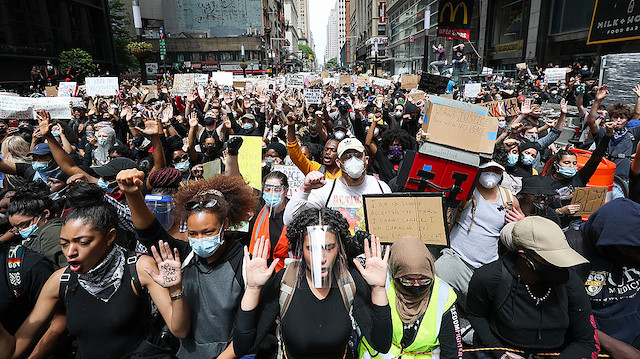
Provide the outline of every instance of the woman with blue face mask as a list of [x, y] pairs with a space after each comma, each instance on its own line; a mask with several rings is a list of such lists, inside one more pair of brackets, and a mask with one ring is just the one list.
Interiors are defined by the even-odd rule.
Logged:
[[550, 175], [553, 180], [551, 184], [556, 193], [556, 198], [560, 200], [562, 206], [555, 209], [556, 213], [561, 216], [561, 220], [563, 227], [567, 225], [573, 220], [579, 217], [571, 216], [580, 209], [578, 205], [570, 205], [574, 193], [574, 189], [578, 187], [585, 187], [596, 170], [602, 159], [614, 132], [614, 123], [610, 122], [605, 125], [606, 131], [605, 135], [597, 146], [589, 159], [582, 168], [578, 169], [578, 162], [576, 154], [568, 150], [560, 150], [554, 155], [552, 164], [546, 170], [546, 175]]
[[280, 259], [276, 267], [276, 272], [284, 267], [284, 259], [289, 257], [289, 242], [286, 236], [287, 231], [283, 221], [283, 213], [289, 199], [286, 196], [289, 185], [287, 177], [284, 173], [277, 171], [269, 172], [264, 178], [262, 194], [262, 198], [256, 210], [257, 216], [253, 217], [250, 223], [250, 251], [252, 251], [257, 240], [262, 237], [270, 239], [271, 246], [268, 258], [270, 262], [276, 258]]
[[140, 242], [149, 247], [161, 240], [168, 243], [180, 253], [180, 258], [184, 258], [182, 270], [182, 280], [185, 298], [190, 309], [191, 330], [186, 337], [180, 340], [180, 347], [177, 356], [183, 358], [215, 358], [221, 356], [233, 356], [233, 348], [229, 345], [236, 313], [245, 288], [243, 276], [243, 248], [226, 230], [247, 220], [255, 211], [258, 201], [253, 189], [247, 185], [241, 177], [217, 175], [207, 180], [191, 181], [180, 188], [175, 196], [176, 221], [187, 225], [187, 241], [174, 238], [164, 229], [146, 205], [141, 191], [144, 179], [144, 173], [135, 169], [121, 171], [116, 178], [120, 188], [125, 194]]

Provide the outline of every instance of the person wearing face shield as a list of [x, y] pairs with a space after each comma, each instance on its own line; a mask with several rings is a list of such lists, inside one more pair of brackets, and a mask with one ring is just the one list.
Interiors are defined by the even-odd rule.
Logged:
[[343, 175], [335, 180], [329, 180], [321, 173], [317, 171], [312, 171], [307, 174], [300, 191], [295, 194], [285, 209], [284, 218], [285, 225], [289, 224], [297, 214], [306, 209], [328, 207], [341, 212], [349, 222], [352, 232], [358, 229], [364, 229], [364, 219], [359, 213], [362, 207], [362, 194], [390, 193], [391, 191], [388, 185], [372, 176], [366, 174], [366, 167], [370, 158], [365, 155], [365, 148], [357, 138], [346, 138], [339, 143], [337, 150], [338, 163]]
[[476, 270], [470, 282], [466, 311], [475, 330], [474, 344], [481, 347], [513, 348], [520, 351], [518, 356], [504, 350], [482, 353], [481, 358], [498, 358], [506, 354], [508, 358], [519, 358], [538, 353], [560, 353], [559, 358], [596, 358], [599, 349], [596, 340], [595, 325], [588, 297], [584, 290], [584, 283], [572, 268], [589, 261], [570, 247], [563, 232], [557, 224], [543, 217], [530, 216], [514, 224], [506, 225], [500, 235], [509, 251], [499, 259]]
[[421, 359], [432, 358], [431, 352], [438, 352], [441, 359], [459, 358], [458, 354], [462, 352], [462, 345], [455, 293], [447, 283], [436, 276], [433, 257], [421, 239], [413, 236], [405, 236], [397, 239], [392, 245], [389, 263], [391, 278], [387, 292], [391, 313], [394, 334], [391, 349], [386, 353], [378, 353], [371, 348], [366, 340], [362, 341], [359, 347], [359, 358], [367, 359], [372, 358], [411, 357]]
[[207, 180], [193, 181], [180, 188], [175, 196], [176, 222], [187, 224], [187, 241], [175, 238], [165, 230], [147, 206], [141, 192], [145, 173], [135, 169], [119, 172], [117, 179], [119, 187], [125, 193], [139, 240], [147, 247], [154, 245], [160, 240], [177, 250], [183, 262], [182, 277], [184, 296], [190, 309], [191, 330], [185, 337], [180, 339], [180, 348], [176, 356], [183, 358], [200, 358], [233, 357], [233, 347], [229, 345], [237, 310], [246, 286], [243, 274], [243, 248], [227, 230], [231, 226], [247, 221], [256, 208], [258, 202], [252, 188], [248, 186], [240, 176], [216, 175]]
[[495, 261], [498, 257], [498, 250], [499, 232], [506, 223], [519, 221], [524, 217], [519, 206], [519, 202], [507, 188], [499, 186], [504, 170], [503, 166], [494, 161], [489, 161], [480, 165], [477, 185], [473, 193], [472, 199], [461, 203], [451, 216], [450, 247], [442, 250], [440, 258], [435, 262], [436, 274], [452, 286], [456, 292], [460, 304], [464, 307], [466, 301], [469, 282], [475, 270], [485, 264]]

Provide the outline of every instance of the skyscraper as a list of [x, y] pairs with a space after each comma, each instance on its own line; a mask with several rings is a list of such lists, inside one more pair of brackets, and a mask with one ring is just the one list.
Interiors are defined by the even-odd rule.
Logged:
[[337, 12], [335, 8], [330, 11], [330, 13], [327, 24], [327, 40], [325, 50], [325, 61], [326, 63], [329, 59], [337, 57], [339, 53], [338, 40], [338, 31], [339, 33], [338, 25], [338, 21]]

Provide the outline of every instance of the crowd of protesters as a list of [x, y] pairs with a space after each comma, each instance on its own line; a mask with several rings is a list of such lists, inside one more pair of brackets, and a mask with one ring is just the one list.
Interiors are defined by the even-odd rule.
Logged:
[[[634, 229], [640, 229], [640, 159], [634, 159], [640, 133], [640, 86], [635, 108], [617, 102], [605, 108], [608, 88], [593, 79], [589, 67], [574, 63], [564, 82], [550, 87], [540, 69], [521, 69], [516, 78], [496, 77], [484, 84], [474, 103], [518, 98], [518, 114], [499, 118], [494, 154], [482, 161], [470, 200], [449, 209], [449, 247], [428, 249], [418, 236], [401, 237], [388, 247], [365, 228], [362, 195], [409, 191], [397, 178], [407, 154], [429, 141], [421, 117], [430, 95], [417, 99], [393, 81], [387, 88], [373, 85], [341, 87], [334, 83], [310, 85], [323, 90], [321, 104], [307, 104], [302, 90], [271, 85], [264, 88], [236, 88], [212, 83], [176, 97], [170, 79], [160, 82], [155, 94], [135, 80], [120, 80], [119, 97], [85, 96], [73, 106], [71, 120], [58, 119], [39, 109], [36, 120], [0, 119], [2, 185], [0, 203], [0, 358], [173, 358], [231, 358], [251, 355], [257, 358], [472, 358], [596, 358], [600, 352], [615, 358], [640, 358], [640, 240]], [[584, 222], [572, 200], [576, 188], [586, 186], [604, 157], [614, 160], [621, 190]], [[242, 176], [238, 155], [247, 135], [262, 139], [262, 191], [252, 189]], [[576, 106], [581, 117], [575, 145], [593, 151], [580, 167], [575, 153], [558, 142], [569, 106]], [[306, 177], [294, 192], [286, 175], [271, 168], [282, 164], [296, 166]], [[559, 117], [544, 117], [542, 106], [557, 103]], [[206, 174], [213, 161], [221, 161], [221, 174]], [[31, 77], [38, 88], [42, 74], [35, 67]], [[149, 204], [168, 200], [164, 212]], [[466, 71], [466, 59], [460, 57], [455, 65]]]

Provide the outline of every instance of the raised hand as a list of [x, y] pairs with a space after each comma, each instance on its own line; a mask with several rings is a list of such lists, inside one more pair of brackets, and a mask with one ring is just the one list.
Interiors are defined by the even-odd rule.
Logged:
[[178, 250], [175, 247], [172, 254], [171, 249], [167, 243], [160, 240], [158, 244], [159, 251], [155, 246], [152, 246], [151, 250], [158, 267], [158, 274], [148, 267], [144, 269], [156, 283], [165, 288], [176, 287], [180, 287], [182, 283], [181, 272], [181, 264]]
[[612, 136], [615, 130], [615, 122], [608, 122], [604, 124], [605, 130], [606, 130], [605, 135], [610, 137], [611, 136]]
[[191, 112], [189, 116], [189, 124], [191, 128], [197, 127], [198, 123], [198, 117], [196, 112]]
[[605, 84], [598, 88], [598, 89], [595, 96], [595, 100], [597, 101], [601, 101], [605, 99], [608, 95], [609, 91], [608, 93], [607, 85]]
[[195, 101], [196, 97], [196, 91], [194, 89], [190, 89], [186, 99], [188, 102], [192, 102]]
[[313, 189], [320, 188], [324, 186], [326, 182], [324, 174], [318, 171], [310, 171], [306, 176], [303, 184], [301, 188], [305, 193], [309, 193]]
[[254, 246], [252, 258], [250, 258], [248, 249], [244, 245], [244, 258], [246, 265], [247, 287], [250, 288], [261, 288], [266, 283], [273, 273], [277, 264], [280, 259], [275, 259], [270, 266], [267, 266], [267, 259], [269, 255], [270, 245], [270, 241], [263, 236], [257, 239]]
[[640, 85], [635, 85], [634, 89], [633, 90], [634, 93], [639, 97], [640, 97]]
[[561, 113], [566, 115], [567, 111], [567, 103], [566, 99], [563, 98], [560, 102], [560, 107]]
[[116, 180], [120, 189], [126, 193], [131, 194], [136, 193], [141, 191], [144, 183], [145, 173], [136, 169], [128, 169], [126, 170], [120, 171], [116, 177]]
[[530, 114], [532, 110], [531, 109], [531, 100], [529, 99], [525, 99], [520, 110], [521, 114], [525, 115], [525, 116]]
[[44, 110], [38, 110], [37, 113], [38, 126], [39, 130], [41, 136], [45, 136], [49, 134], [50, 132], [51, 118], [49, 112], [48, 112]]
[[354, 264], [370, 287], [384, 287], [386, 282], [388, 262], [390, 250], [387, 248], [383, 258], [382, 255], [382, 247], [379, 238], [371, 234], [371, 240], [365, 239], [364, 245], [364, 249], [366, 261], [366, 267], [363, 268], [358, 260], [354, 258]]
[[162, 127], [159, 125], [157, 120], [153, 119], [149, 119], [144, 122], [145, 127], [143, 128], [145, 129], [136, 126], [135, 129], [140, 132], [150, 136], [157, 135], [160, 133]]

